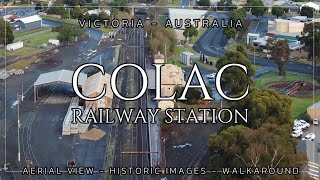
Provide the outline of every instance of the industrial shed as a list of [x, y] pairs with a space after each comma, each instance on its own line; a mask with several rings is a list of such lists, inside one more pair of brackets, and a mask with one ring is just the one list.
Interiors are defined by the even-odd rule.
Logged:
[[91, 76], [89, 76], [83, 88], [83, 95], [89, 97], [95, 97], [100, 95], [102, 91], [104, 86], [106, 87], [106, 92], [104, 96], [100, 99], [95, 101], [86, 101], [85, 103], [87, 108], [90, 105], [92, 105], [92, 109], [95, 110], [98, 108], [105, 108], [112, 104], [113, 94], [110, 83], [111, 76], [108, 74], [103, 75], [101, 72], [99, 72]]
[[[34, 101], [38, 100], [37, 99], [38, 91], [38, 87], [51, 84], [58, 83], [72, 84], [72, 79], [74, 71], [66, 70], [58, 70], [60, 71], [56, 71], [45, 73], [40, 75], [36, 81], [34, 83]], [[81, 89], [82, 87], [86, 82], [87, 78], [87, 74], [81, 73], [80, 72], [78, 79], [78, 85], [79, 85]]]
[[21, 31], [27, 31], [33, 29], [34, 29], [42, 27], [42, 19], [41, 17], [37, 15], [34, 15], [32, 16], [21, 18], [14, 23], [15, 27], [17, 24], [19, 28]]

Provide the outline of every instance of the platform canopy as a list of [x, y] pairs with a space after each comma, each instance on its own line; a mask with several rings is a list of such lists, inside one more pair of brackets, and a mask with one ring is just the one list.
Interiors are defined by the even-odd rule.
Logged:
[[[45, 73], [40, 75], [36, 81], [34, 83], [34, 101], [36, 101], [38, 92], [37, 87], [37, 86], [46, 85], [54, 83], [61, 83], [72, 84], [72, 79], [74, 72], [75, 71], [65, 70], [64, 69], [62, 70]], [[78, 85], [81, 87], [85, 85], [87, 78], [87, 74], [83, 73], [80, 73], [78, 79]]]
[[[48, 84], [58, 82], [71, 84], [74, 71], [66, 70], [58, 70], [60, 71], [56, 71], [45, 73], [40, 75], [36, 81], [35, 80], [34, 86], [36, 86]], [[82, 87], [85, 83], [87, 79], [87, 74], [81, 73], [80, 73], [78, 80], [78, 85]]]

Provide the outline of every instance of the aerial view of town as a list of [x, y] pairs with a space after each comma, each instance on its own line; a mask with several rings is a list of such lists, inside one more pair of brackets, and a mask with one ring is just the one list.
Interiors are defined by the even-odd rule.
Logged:
[[320, 179], [320, 0], [0, 0], [0, 180], [150, 180], [169, 180], [272, 179], [305, 180]]

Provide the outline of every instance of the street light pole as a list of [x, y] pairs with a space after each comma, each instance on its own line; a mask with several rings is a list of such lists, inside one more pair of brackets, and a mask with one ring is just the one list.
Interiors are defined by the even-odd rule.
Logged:
[[18, 106], [17, 109], [18, 112], [17, 113], [18, 116], [17, 121], [18, 125], [17, 126], [18, 142], [18, 161], [20, 161], [20, 131], [19, 133], [20, 129], [19, 131], [20, 127], [20, 119], [19, 115], [20, 117], [19, 110], [20, 102], [19, 98], [19, 94], [17, 93]]
[[254, 66], [255, 64], [255, 44], [254, 46]]

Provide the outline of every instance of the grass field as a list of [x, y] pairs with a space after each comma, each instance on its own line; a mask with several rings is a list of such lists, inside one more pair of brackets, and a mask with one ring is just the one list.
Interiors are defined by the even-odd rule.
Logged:
[[[30, 55], [39, 53], [44, 51], [46, 49], [42, 49], [41, 46], [43, 44], [48, 44], [48, 40], [51, 39], [56, 39], [58, 35], [58, 33], [56, 32], [52, 32], [52, 29], [49, 27], [44, 27], [36, 29], [25, 32], [18, 33], [14, 33], [15, 38], [13, 42], [22, 41], [24, 42], [24, 47], [13, 51], [7, 51], [6, 54], [7, 57], [11, 57], [15, 56], [16, 57]], [[1, 52], [0, 50], [0, 57], [4, 57], [5, 53], [3, 49]]]
[[24, 42], [24, 46], [35, 47], [36, 47], [40, 48], [42, 44], [48, 44], [48, 40], [51, 39], [56, 39], [59, 33], [57, 32], [52, 32], [52, 28], [46, 27], [48, 28], [41, 28], [34, 30], [26, 32], [20, 33], [15, 34], [15, 40], [13, 41], [22, 41]]
[[[61, 19], [48, 16], [42, 16], [42, 18], [52, 20], [61, 22], [74, 25], [79, 26], [79, 23], [77, 19]], [[112, 28], [106, 28], [101, 26], [100, 28], [95, 28], [98, 29], [104, 32], [104, 33], [108, 33], [108, 32], [112, 31]]]
[[[268, 84], [274, 82], [280, 82], [291, 81], [302, 80], [310, 82], [314, 81], [311, 75], [304, 74], [291, 72], [287, 72], [287, 76], [280, 76], [279, 77], [278, 72], [271, 72], [267, 74], [263, 76], [262, 76], [256, 80], [255, 81], [255, 86], [259, 88], [263, 88]], [[292, 99], [291, 113], [293, 117], [296, 117], [304, 113], [308, 107], [317, 102], [320, 101], [320, 95], [318, 95], [313, 98], [304, 98], [290, 97], [291, 101]]]
[[271, 72], [267, 74], [262, 76], [256, 80], [255, 81], [255, 86], [259, 88], [263, 88], [264, 87], [268, 84], [274, 82], [278, 82], [293, 81], [302, 80], [310, 82], [313, 80], [311, 75], [298, 73], [292, 72], [287, 72], [287, 75], [285, 76], [280, 76], [279, 77], [278, 72]]

